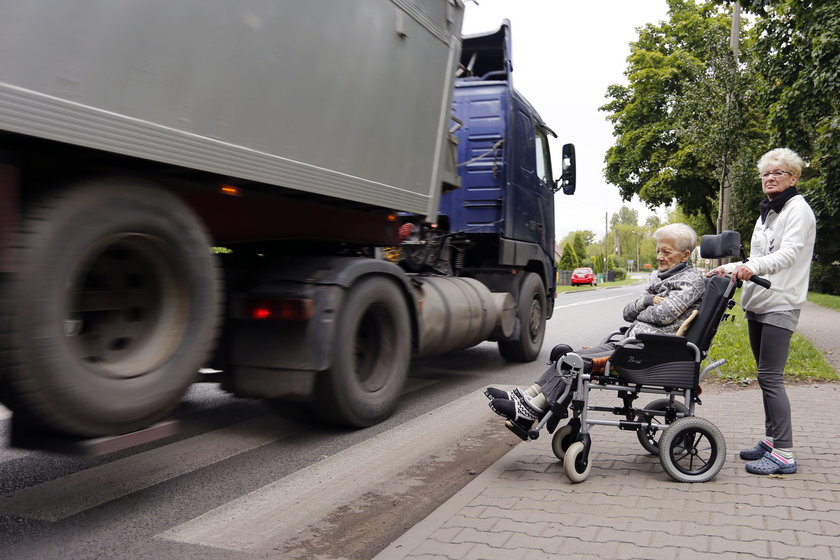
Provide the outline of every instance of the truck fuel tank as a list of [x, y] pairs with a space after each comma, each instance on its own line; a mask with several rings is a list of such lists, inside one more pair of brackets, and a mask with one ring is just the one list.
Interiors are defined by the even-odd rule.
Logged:
[[491, 338], [511, 336], [516, 319], [516, 309], [511, 293], [493, 293], [482, 283], [472, 278], [452, 277], [418, 276], [413, 278], [418, 300], [420, 341], [418, 355], [427, 356], [468, 348]]

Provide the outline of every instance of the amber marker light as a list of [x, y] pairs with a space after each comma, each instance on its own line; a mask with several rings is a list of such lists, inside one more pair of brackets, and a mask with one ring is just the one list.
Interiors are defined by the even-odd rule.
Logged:
[[230, 185], [222, 185], [219, 190], [224, 194], [232, 196], [241, 196], [241, 192], [237, 187]]

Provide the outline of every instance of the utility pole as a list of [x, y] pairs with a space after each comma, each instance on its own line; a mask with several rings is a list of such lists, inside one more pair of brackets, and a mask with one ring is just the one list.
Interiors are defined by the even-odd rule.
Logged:
[[[725, 152], [724, 157], [720, 182], [719, 211], [717, 226], [717, 234], [729, 228], [729, 209], [730, 203], [731, 185], [729, 169], [730, 163], [729, 158], [730, 154]], [[737, 0], [734, 0], [733, 5], [730, 39], [730, 46], [733, 52], [736, 72], [739, 59], [740, 5]], [[727, 96], [727, 105], [731, 111], [732, 101], [732, 92], [730, 91]]]

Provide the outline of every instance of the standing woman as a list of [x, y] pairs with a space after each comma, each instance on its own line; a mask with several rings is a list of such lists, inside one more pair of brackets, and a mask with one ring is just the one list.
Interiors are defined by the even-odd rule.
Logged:
[[766, 198], [760, 202], [760, 214], [752, 235], [749, 260], [745, 263], [732, 263], [713, 269], [709, 274], [732, 274], [734, 279], [749, 280], [753, 275], [765, 277], [773, 284], [769, 290], [748, 282], [743, 285], [741, 300], [748, 322], [748, 333], [753, 354], [757, 364], [758, 380], [762, 393], [765, 416], [765, 439], [758, 442], [754, 448], [740, 452], [741, 459], [750, 460], [745, 469], [752, 474], [788, 474], [796, 472], [797, 467], [793, 454], [791, 411], [783, 380], [783, 374], [789, 353], [790, 339], [798, 321], [801, 307], [806, 298], [816, 230], [816, 221], [813, 211], [796, 189], [803, 163], [801, 158], [789, 148], [779, 148], [766, 153], [758, 162], [759, 175]]

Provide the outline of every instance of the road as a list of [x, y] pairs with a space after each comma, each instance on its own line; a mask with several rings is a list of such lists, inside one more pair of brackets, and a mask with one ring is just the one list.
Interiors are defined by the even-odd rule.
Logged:
[[[489, 409], [480, 391], [487, 385], [528, 385], [541, 373], [551, 347], [561, 341], [576, 347], [594, 344], [620, 324], [620, 310], [640, 289], [636, 287], [573, 291], [559, 296], [540, 360], [531, 364], [506, 364], [490, 342], [468, 350], [414, 362], [400, 408], [392, 418], [370, 429], [350, 431], [326, 427], [311, 421], [303, 409], [287, 405], [275, 415], [260, 401], [232, 398], [207, 383], [194, 386], [178, 411], [179, 432], [164, 440], [99, 458], [72, 457], [13, 449], [0, 449], [0, 558], [18, 559], [101, 558], [370, 558], [471, 480], [519, 442]], [[9, 416], [0, 411], [0, 438], [8, 438]]]

